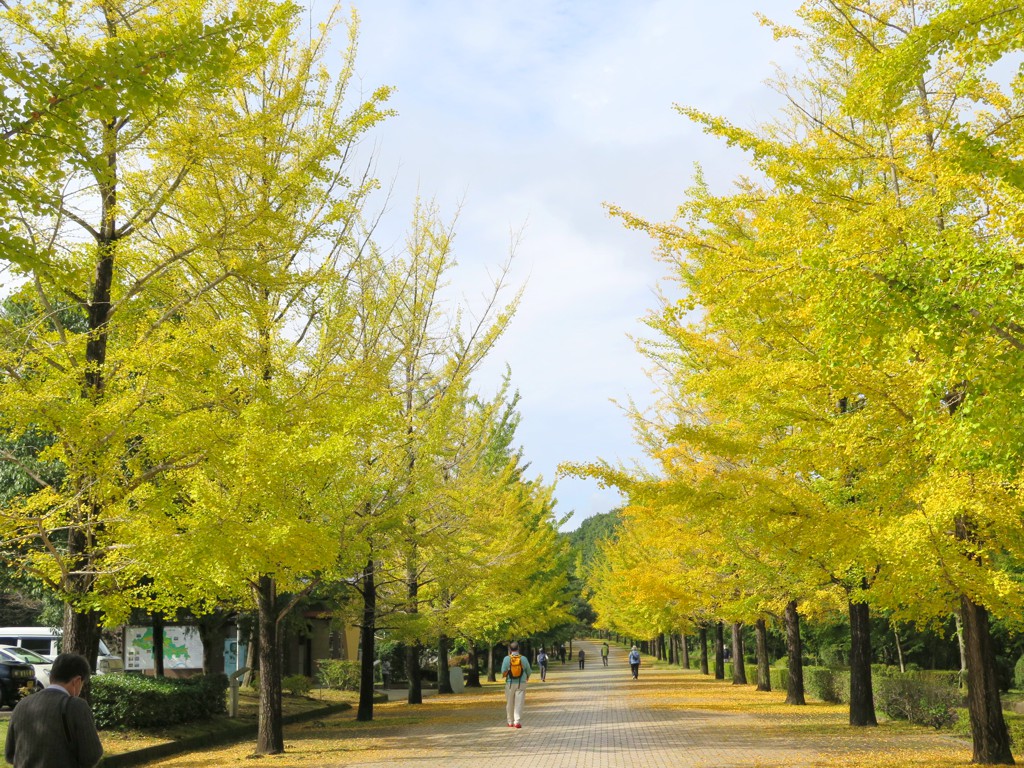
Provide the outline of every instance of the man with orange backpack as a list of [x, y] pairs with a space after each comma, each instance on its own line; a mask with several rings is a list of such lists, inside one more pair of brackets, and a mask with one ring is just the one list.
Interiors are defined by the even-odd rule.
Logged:
[[509, 727], [521, 728], [521, 718], [525, 694], [526, 684], [532, 672], [529, 661], [519, 653], [519, 646], [517, 642], [512, 642], [509, 647], [509, 653], [502, 662], [501, 672], [505, 681], [507, 723]]

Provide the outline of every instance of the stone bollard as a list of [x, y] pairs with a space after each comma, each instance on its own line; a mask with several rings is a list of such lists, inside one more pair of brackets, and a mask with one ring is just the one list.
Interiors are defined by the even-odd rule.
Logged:
[[238, 716], [239, 683], [240, 679], [245, 673], [249, 671], [249, 667], [244, 667], [229, 675], [230, 692], [229, 717], [234, 718]]

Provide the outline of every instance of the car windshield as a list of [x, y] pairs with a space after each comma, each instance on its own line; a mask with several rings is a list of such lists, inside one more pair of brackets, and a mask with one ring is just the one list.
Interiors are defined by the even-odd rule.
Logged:
[[6, 647], [2, 649], [5, 655], [12, 657], [31, 664], [50, 664], [51, 662], [47, 659], [34, 652], [24, 648], [16, 647]]

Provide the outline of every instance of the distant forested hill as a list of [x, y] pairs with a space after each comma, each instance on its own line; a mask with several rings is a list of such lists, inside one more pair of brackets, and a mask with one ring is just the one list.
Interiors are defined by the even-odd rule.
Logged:
[[584, 520], [578, 529], [568, 534], [572, 546], [578, 558], [582, 560], [584, 571], [597, 555], [599, 543], [612, 537], [615, 529], [620, 520], [620, 510], [616, 509], [609, 512], [592, 516]]

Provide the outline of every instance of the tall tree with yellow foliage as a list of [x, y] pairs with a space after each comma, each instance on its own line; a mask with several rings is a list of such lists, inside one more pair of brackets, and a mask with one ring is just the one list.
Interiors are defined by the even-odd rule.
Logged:
[[[906, 618], [926, 620], [960, 608], [971, 647], [969, 685], [976, 762], [1011, 762], [988, 640], [988, 613], [1011, 619], [1020, 613], [1022, 594], [1013, 564], [1024, 556], [1019, 528], [1020, 414], [1012, 404], [1020, 388], [1018, 259], [1020, 191], [1010, 159], [1019, 141], [1022, 82], [1017, 76], [1006, 89], [991, 80], [988, 65], [1019, 45], [1019, 21], [1009, 3], [887, 1], [863, 5], [839, 0], [802, 5], [803, 30], [775, 28], [777, 35], [796, 37], [804, 47], [806, 70], [778, 82], [790, 105], [777, 121], [749, 131], [691, 109], [682, 110], [708, 131], [750, 152], [761, 182], [742, 180], [734, 194], [714, 196], [699, 182], [672, 223], [661, 226], [624, 216], [657, 238], [661, 254], [687, 295], [664, 306], [656, 326], [679, 351], [666, 374], [682, 371], [672, 395], [714, 409], [716, 427], [695, 461], [736, 449], [734, 423], [748, 439], [731, 459], [786, 487], [758, 529], [800, 521], [800, 556], [820, 561], [849, 594], [852, 632], [863, 631], [868, 601]], [[852, 700], [870, 701], [870, 679], [853, 678]]]
[[177, 162], [160, 162], [163, 147], [174, 126], [196, 105], [221, 97], [233, 82], [258, 68], [267, 43], [292, 12], [289, 7], [259, 0], [215, 4], [203, 1], [139, 3], [113, 0], [102, 2], [20, 3], [0, 9], [3, 43], [0, 66], [6, 81], [2, 112], [6, 139], [0, 185], [4, 217], [0, 232], [0, 255], [25, 281], [20, 300], [34, 307], [31, 324], [5, 322], [2, 332], [3, 375], [0, 387], [5, 432], [15, 437], [31, 429], [54, 436], [42, 459], [62, 463], [66, 474], [58, 487], [37, 476], [37, 491], [13, 500], [5, 509], [3, 539], [11, 544], [5, 555], [14, 566], [39, 576], [65, 599], [64, 648], [96, 658], [100, 597], [111, 592], [111, 569], [103, 562], [114, 546], [110, 528], [137, 505], [147, 503], [147, 490], [158, 476], [194, 465], [199, 451], [180, 438], [204, 428], [200, 374], [211, 360], [210, 348], [190, 343], [199, 330], [180, 314], [213, 285], [202, 282], [183, 294], [175, 283], [195, 244], [175, 249], [153, 248], [147, 235], [194, 168], [215, 128], [210, 125], [187, 137]]

